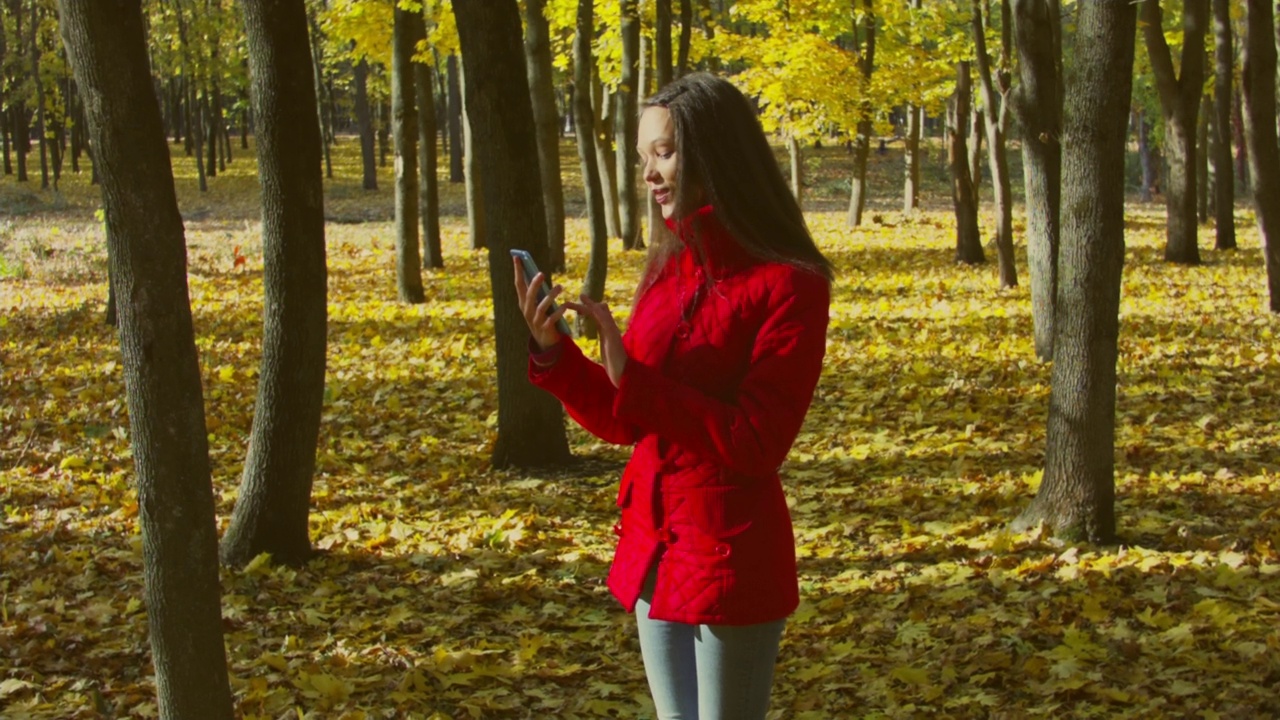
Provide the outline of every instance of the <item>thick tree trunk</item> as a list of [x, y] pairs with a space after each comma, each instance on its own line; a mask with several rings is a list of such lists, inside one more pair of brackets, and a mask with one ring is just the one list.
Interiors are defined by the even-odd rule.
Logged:
[[518, 247], [530, 250], [541, 266], [548, 261], [542, 196], [538, 189], [537, 140], [527, 81], [521, 50], [521, 25], [518, 7], [512, 0], [454, 0], [461, 47], [471, 76], [466, 92], [470, 115], [475, 119], [476, 145], [485, 176], [486, 212], [490, 217], [489, 267], [493, 296], [498, 398], [498, 429], [491, 463], [496, 467], [526, 467], [563, 463], [570, 458], [561, 404], [552, 396], [532, 386], [527, 379], [528, 331], [516, 301], [509, 250]]
[[77, 83], [84, 96], [97, 159], [102, 160], [102, 188], [113, 282], [121, 294], [119, 331], [136, 475], [146, 609], [161, 719], [234, 717], [223, 640], [214, 506], [200, 376], [186, 277], [186, 250], [182, 219], [178, 210], [167, 144], [152, 86], [140, 4], [113, 0], [63, 0], [59, 3], [61, 28]]
[[620, 227], [624, 248], [630, 250], [644, 248], [639, 217], [641, 206], [636, 192], [638, 157], [636, 147], [638, 127], [638, 98], [642, 90], [640, 83], [640, 23], [637, 0], [621, 0], [622, 69], [618, 93], [618, 112], [616, 145], [618, 174]]
[[222, 561], [232, 567], [244, 565], [261, 553], [270, 553], [275, 562], [299, 565], [311, 556], [308, 520], [325, 382], [327, 315], [327, 280], [321, 163], [322, 146], [304, 0], [244, 0], [243, 5], [251, 75], [251, 94], [257, 120], [256, 135], [262, 206], [264, 270], [264, 310], [263, 355], [250, 444], [236, 506], [221, 545]]
[[391, 75], [392, 132], [394, 144], [396, 255], [398, 297], [403, 303], [421, 303], [426, 301], [421, 276], [421, 259], [419, 255], [418, 218], [418, 184], [417, 151], [418, 122], [415, 104], [416, 91], [412, 57], [417, 41], [413, 12], [396, 7], [394, 15], [392, 62]]
[[1106, 544], [1114, 541], [1116, 528], [1114, 505], [1114, 449], [1120, 289], [1124, 254], [1124, 158], [1132, 80], [1136, 11], [1132, 3], [1082, 2], [1078, 33], [1076, 73], [1064, 121], [1063, 223], [1054, 354], [1044, 476], [1035, 499], [1014, 524], [1023, 529], [1044, 522], [1057, 537]]
[[[469, 234], [472, 249], [478, 250], [487, 247], [487, 232], [483, 190], [484, 175], [476, 150], [472, 118], [469, 107], [463, 102], [461, 118], [465, 189]], [[461, 88], [465, 93], [467, 81], [467, 69], [464, 64], [460, 64], [458, 74]]]
[[[593, 132], [593, 111], [590, 92], [594, 78], [594, 62], [591, 51], [594, 22], [593, 0], [579, 0], [573, 49], [574, 55], [574, 82], [573, 111], [578, 151], [584, 182], [590, 229], [591, 251], [582, 293], [597, 301], [603, 301], [607, 267], [607, 231], [605, 215], [604, 191], [596, 160]], [[578, 316], [578, 332], [588, 338], [596, 337], [597, 328], [584, 313]]]
[[377, 162], [375, 144], [375, 131], [368, 96], [368, 61], [362, 58], [354, 67], [354, 105], [361, 146], [362, 170], [362, 187], [366, 190], [376, 190], [378, 186], [377, 179]]
[[688, 66], [691, 46], [692, 21], [693, 17], [692, 8], [692, 0], [680, 0], [680, 20], [681, 24], [678, 44], [675, 77], [683, 77], [689, 70]]
[[1215, 247], [1220, 250], [1237, 248], [1234, 223], [1234, 178], [1231, 151], [1232, 134], [1231, 125], [1233, 67], [1233, 42], [1229, 0], [1213, 0], [1215, 52], [1214, 100], [1211, 144], [1214, 179], [1214, 209], [1216, 238]]
[[1170, 174], [1164, 185], [1167, 207], [1167, 240], [1164, 259], [1171, 262], [1194, 265], [1200, 262], [1197, 238], [1196, 207], [1196, 125], [1203, 88], [1205, 59], [1204, 42], [1208, 11], [1208, 0], [1185, 0], [1183, 11], [1184, 43], [1179, 74], [1174, 68], [1171, 52], [1164, 35], [1159, 0], [1147, 0], [1141, 3], [1142, 27], [1160, 100], [1165, 126], [1165, 155]]
[[673, 80], [672, 33], [671, 0], [655, 0], [656, 6], [655, 41], [655, 65], [657, 86], [654, 91], [660, 90]]
[[947, 117], [947, 141], [948, 157], [952, 178], [953, 203], [956, 220], [956, 261], [971, 264], [985, 263], [985, 257], [979, 233], [977, 217], [977, 204], [968, 156], [967, 139], [969, 134], [971, 91], [970, 67], [968, 61], [957, 62], [957, 74], [956, 89], [948, 104]]
[[1278, 145], [1276, 124], [1277, 110], [1276, 87], [1277, 57], [1272, 0], [1246, 0], [1247, 23], [1242, 58], [1242, 87], [1245, 104], [1244, 120], [1255, 209], [1265, 257], [1269, 294], [1269, 311], [1280, 314], [1280, 149]]
[[1053, 358], [1054, 332], [1053, 321], [1057, 288], [1061, 186], [1062, 81], [1059, 73], [1061, 45], [1060, 12], [1057, 0], [1014, 0], [1013, 9], [1016, 20], [1016, 42], [1020, 58], [1021, 82], [1015, 103], [1021, 129], [1027, 225], [1027, 250], [1030, 280], [1035, 349], [1038, 358], [1046, 362]]
[[1017, 287], [1018, 282], [1013, 248], [1012, 197], [1008, 166], [1006, 140], [1009, 112], [1008, 94], [1010, 90], [1009, 65], [1009, 46], [1002, 47], [1003, 62], [999, 71], [999, 88], [996, 87], [985, 42], [985, 25], [979, 0], [973, 0], [973, 27], [983, 102], [982, 112], [988, 147], [988, 160], [993, 182], [996, 220], [996, 243], [1001, 288]]
[[460, 68], [457, 56], [451, 54], [446, 61], [447, 94], [448, 106], [448, 128], [450, 163], [449, 181], [453, 183], [465, 182], [463, 135], [463, 107], [461, 89]]
[[[418, 211], [422, 232], [422, 268], [427, 269], [444, 267], [440, 226], [437, 141], [437, 120], [433, 89], [434, 82], [432, 64], [414, 62], [413, 66], [415, 82], [415, 97], [418, 121], [418, 167], [419, 171], [418, 196]], [[426, 30], [422, 16], [417, 13], [415, 22], [419, 27], [417, 31], [419, 37], [425, 38]]]
[[563, 272], [565, 265], [565, 211], [559, 147], [559, 119], [553, 81], [553, 71], [549, 24], [545, 14], [545, 0], [526, 0], [526, 33], [524, 37], [527, 73], [537, 134], [540, 178], [546, 221], [551, 272]]

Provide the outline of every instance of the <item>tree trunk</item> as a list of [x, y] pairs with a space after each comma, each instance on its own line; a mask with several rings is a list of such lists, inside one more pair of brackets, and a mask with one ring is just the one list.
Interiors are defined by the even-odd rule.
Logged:
[[1213, 0], [1215, 52], [1215, 71], [1212, 134], [1211, 140], [1213, 173], [1215, 178], [1213, 204], [1214, 208], [1216, 237], [1215, 248], [1221, 250], [1237, 248], [1234, 223], [1234, 178], [1231, 151], [1231, 121], [1233, 66], [1233, 42], [1229, 0]]
[[1009, 46], [1002, 47], [1002, 60], [998, 75], [1000, 85], [996, 88], [985, 41], [985, 25], [979, 0], [973, 0], [973, 28], [983, 101], [982, 111], [988, 147], [988, 160], [993, 182], [997, 226], [996, 237], [1000, 283], [1002, 288], [1016, 287], [1018, 283], [1013, 246], [1012, 197], [1007, 158], [1006, 137], [1009, 113], [1008, 95], [1010, 91], [1009, 60]]
[[637, 0], [621, 0], [622, 69], [618, 93], [618, 114], [616, 143], [618, 175], [620, 226], [624, 248], [628, 250], [643, 248], [639, 199], [636, 192], [638, 157], [636, 147], [638, 127], [638, 98], [642, 90], [640, 83], [640, 23]]
[[[478, 250], [487, 247], [486, 219], [484, 205], [483, 185], [484, 177], [476, 150], [472, 120], [469, 107], [463, 102], [461, 109], [462, 144], [464, 159], [464, 174], [469, 233], [472, 249]], [[459, 80], [462, 91], [466, 92], [467, 77], [465, 63], [459, 66]]]
[[1209, 215], [1209, 154], [1208, 150], [1210, 109], [1208, 101], [1210, 97], [1207, 92], [1202, 96], [1197, 121], [1196, 138], [1197, 150], [1195, 165], [1197, 176], [1196, 186], [1197, 194], [1196, 201], [1197, 223], [1202, 224], [1207, 224]]
[[463, 137], [463, 107], [461, 90], [460, 69], [457, 56], [452, 54], [447, 58], [446, 67], [448, 107], [448, 127], [450, 162], [450, 183], [460, 183], [465, 181]]
[[354, 67], [355, 92], [354, 97], [354, 106], [360, 138], [362, 165], [362, 187], [366, 190], [376, 190], [378, 186], [377, 181], [377, 160], [375, 152], [375, 132], [368, 97], [368, 60], [363, 58]]
[[36, 97], [36, 127], [40, 157], [41, 175], [41, 189], [48, 189], [50, 184], [49, 180], [50, 176], [48, 158], [48, 146], [46, 134], [45, 108], [43, 82], [39, 71], [40, 51], [38, 40], [39, 16], [39, 7], [36, 0], [31, 0], [31, 60], [32, 74]]
[[61, 28], [77, 83], [86, 100], [87, 115], [97, 159], [101, 161], [110, 267], [121, 297], [119, 327], [142, 540], [144, 591], [160, 718], [233, 718], [222, 627], [214, 506], [200, 372], [188, 295], [185, 240], [159, 108], [153, 90], [140, 4], [103, 0], [63, 0], [59, 3]]
[[1276, 88], [1277, 57], [1272, 0], [1246, 0], [1247, 21], [1242, 58], [1242, 88], [1245, 106], [1243, 115], [1250, 167], [1251, 183], [1259, 232], [1261, 237], [1268, 280], [1270, 312], [1280, 314], [1280, 148], [1277, 143], [1276, 125], [1277, 109]]
[[[419, 176], [418, 211], [422, 232], [422, 268], [427, 269], [444, 267], [440, 226], [437, 147], [437, 122], [433, 88], [434, 83], [432, 65], [415, 61], [413, 65], [415, 82], [415, 97], [418, 121], [418, 160]], [[415, 12], [415, 34], [420, 38], [426, 38], [426, 29], [422, 15]]]
[[396, 7], [394, 13], [393, 42], [391, 77], [392, 127], [394, 147], [396, 250], [397, 284], [400, 301], [413, 304], [425, 302], [425, 297], [421, 275], [421, 260], [419, 256], [418, 217], [418, 188], [417, 147], [418, 123], [415, 105], [415, 74], [411, 63], [417, 40], [414, 22], [415, 13]]
[[1150, 141], [1150, 127], [1145, 118], [1145, 114], [1140, 107], [1133, 110], [1134, 115], [1133, 126], [1137, 137], [1138, 151], [1142, 177], [1140, 199], [1144, 203], [1152, 202], [1159, 183], [1157, 160]]
[[692, 26], [692, 0], [680, 0], [680, 19], [681, 25], [678, 45], [675, 77], [682, 77], [688, 72]]
[[788, 135], [787, 141], [790, 163], [791, 186], [798, 205], [803, 206], [803, 171], [802, 150], [800, 144], [794, 135]]
[[493, 467], [527, 467], [564, 463], [570, 458], [562, 407], [554, 397], [532, 386], [527, 379], [528, 331], [516, 301], [509, 250], [518, 247], [530, 250], [541, 266], [548, 260], [542, 195], [538, 190], [537, 141], [524, 63], [520, 49], [521, 29], [519, 10], [514, 0], [454, 1], [461, 47], [471, 79], [466, 88], [468, 111], [475, 120], [476, 145], [486, 179], [484, 204], [492, 234], [488, 246], [497, 359], [498, 427], [492, 458]]
[[324, 177], [333, 179], [332, 148], [335, 136], [332, 124], [333, 118], [331, 114], [325, 111], [326, 104], [326, 85], [324, 79], [322, 48], [322, 35], [312, 16], [308, 15], [308, 26], [311, 42], [311, 51], [316, 99], [319, 106], [318, 119], [320, 130], [324, 165], [325, 170]]
[[[857, 136], [854, 143], [854, 163], [847, 221], [848, 227], [857, 227], [861, 225], [862, 216], [866, 206], [867, 190], [866, 174], [869, 152], [870, 138], [873, 128], [871, 115], [872, 111], [871, 101], [865, 99], [860, 102], [860, 118], [857, 125]], [[869, 88], [874, 70], [877, 29], [877, 22], [874, 14], [872, 0], [863, 0], [862, 23], [855, 18], [855, 33], [859, 32], [857, 26], [865, 24], [861, 31], [865, 33], [865, 40], [860, 52], [858, 62], [862, 77], [864, 88]]]
[[948, 157], [952, 178], [953, 203], [957, 226], [956, 261], [971, 264], [985, 263], [985, 257], [979, 233], [977, 218], [977, 205], [968, 157], [967, 140], [969, 134], [971, 85], [969, 61], [957, 62], [956, 90], [949, 102], [947, 111]]
[[1205, 59], [1204, 42], [1209, 0], [1185, 0], [1183, 11], [1184, 43], [1180, 66], [1181, 76], [1175, 71], [1171, 53], [1162, 28], [1162, 12], [1158, 0], [1141, 2], [1142, 27], [1160, 100], [1165, 126], [1165, 153], [1170, 175], [1164, 185], [1167, 207], [1167, 240], [1164, 259], [1171, 262], [1194, 265], [1200, 262], [1197, 238], [1196, 207], [1196, 125], [1203, 88]]
[[593, 145], [595, 150], [597, 166], [601, 184], [607, 235], [621, 239], [620, 220], [618, 208], [618, 200], [615, 153], [611, 143], [613, 134], [613, 115], [616, 111], [615, 98], [604, 88], [597, 75], [593, 72], [592, 91], [592, 113], [595, 132]]
[[553, 79], [553, 71], [549, 24], [545, 14], [545, 0], [526, 0], [526, 33], [524, 37], [527, 73], [536, 128], [542, 197], [545, 210], [551, 272], [563, 272], [565, 265], [565, 211], [559, 147], [559, 121]]
[[379, 104], [377, 122], [378, 126], [377, 133], [377, 139], [379, 158], [379, 166], [383, 168], [387, 167], [387, 161], [390, 150], [391, 128], [391, 112], [389, 102], [385, 101]]
[[217, 103], [217, 87], [215, 83], [212, 90], [207, 90], [204, 103], [206, 122], [205, 148], [206, 152], [206, 176], [212, 178], [218, 175], [218, 120], [216, 107]]
[[1132, 3], [1088, 2], [1080, 5], [1075, 77], [1064, 121], [1064, 143], [1062, 239], [1056, 320], [1057, 334], [1052, 371], [1044, 476], [1036, 497], [1014, 524], [1024, 528], [1044, 522], [1057, 537], [1107, 544], [1115, 540], [1114, 483], [1114, 446], [1120, 291], [1124, 252], [1124, 157], [1132, 79], [1136, 16]]
[[[590, 229], [591, 250], [588, 268], [582, 292], [598, 302], [603, 300], [607, 266], [607, 233], [602, 183], [599, 175], [593, 133], [593, 113], [590, 90], [593, 82], [594, 66], [591, 50], [594, 23], [593, 0], [579, 0], [573, 49], [574, 57], [574, 81], [573, 110], [578, 151], [584, 182]], [[595, 337], [597, 329], [584, 313], [578, 316], [578, 332], [589, 339]]]
[[673, 80], [672, 36], [672, 25], [671, 0], [656, 0], [655, 46], [656, 90], [660, 90]]
[[1021, 82], [1015, 105], [1021, 130], [1027, 218], [1027, 250], [1030, 279], [1035, 351], [1039, 360], [1048, 361], [1053, 357], [1054, 319], [1058, 267], [1061, 195], [1062, 78], [1059, 74], [1061, 46], [1060, 11], [1057, 0], [1014, 0], [1013, 9], [1016, 19], [1016, 41], [1020, 58]]
[[311, 556], [308, 520], [325, 380], [327, 318], [325, 239], [321, 166], [322, 143], [304, 0], [244, 0], [243, 7], [251, 75], [251, 92], [257, 120], [257, 151], [262, 190], [264, 277], [264, 311], [263, 354], [249, 450], [233, 515], [220, 547], [223, 564], [240, 567], [261, 553], [270, 553], [273, 561], [298, 566]]
[[1246, 192], [1250, 191], [1248, 154], [1247, 145], [1245, 140], [1241, 90], [1237, 87], [1233, 95], [1232, 129], [1234, 144], [1236, 149], [1235, 164], [1235, 176], [1238, 180], [1239, 190]]

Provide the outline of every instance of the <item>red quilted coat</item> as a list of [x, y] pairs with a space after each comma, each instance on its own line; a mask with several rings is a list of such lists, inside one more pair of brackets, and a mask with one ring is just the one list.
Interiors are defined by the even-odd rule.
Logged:
[[587, 358], [571, 339], [565, 338], [557, 362], [544, 368], [530, 361], [530, 380], [558, 397], [576, 422], [605, 441], [636, 446], [617, 493], [622, 520], [615, 526], [619, 541], [607, 584], [629, 613], [633, 611], [650, 568], [658, 564], [650, 615], [655, 619], [687, 623], [743, 625], [777, 620], [790, 614], [799, 605], [794, 536], [778, 471], [799, 432], [820, 374], [829, 309], [829, 286], [825, 277], [784, 264], [762, 262], [749, 257], [707, 207], [681, 223], [700, 230], [712, 279], [687, 247], [670, 260], [638, 301], [623, 340], [630, 359], [616, 389], [601, 365]]

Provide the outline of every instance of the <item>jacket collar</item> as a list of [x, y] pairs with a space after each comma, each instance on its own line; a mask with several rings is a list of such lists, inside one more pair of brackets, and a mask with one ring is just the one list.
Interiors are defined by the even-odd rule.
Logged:
[[666, 225], [685, 247], [680, 256], [680, 266], [682, 273], [695, 273], [703, 263], [699, 255], [705, 255], [705, 263], [717, 280], [752, 263], [753, 259], [721, 221], [713, 206], [709, 204], [678, 220], [669, 218], [665, 220]]

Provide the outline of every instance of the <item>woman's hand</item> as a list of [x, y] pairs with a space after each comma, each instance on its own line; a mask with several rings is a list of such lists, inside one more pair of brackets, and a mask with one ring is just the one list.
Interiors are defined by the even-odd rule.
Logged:
[[580, 303], [565, 302], [565, 306], [573, 309], [580, 314], [585, 314], [595, 321], [598, 328], [603, 364], [612, 383], [618, 388], [629, 357], [622, 342], [622, 335], [607, 304], [597, 302], [585, 295], [580, 295]]
[[566, 311], [566, 307], [561, 307], [554, 313], [548, 315], [548, 310], [564, 288], [557, 286], [540, 302], [538, 298], [538, 290], [543, 284], [544, 274], [540, 272], [533, 278], [531, 284], [526, 284], [520, 260], [513, 258], [515, 283], [519, 305], [534, 340], [541, 350], [546, 350], [555, 345], [562, 339], [556, 325]]

